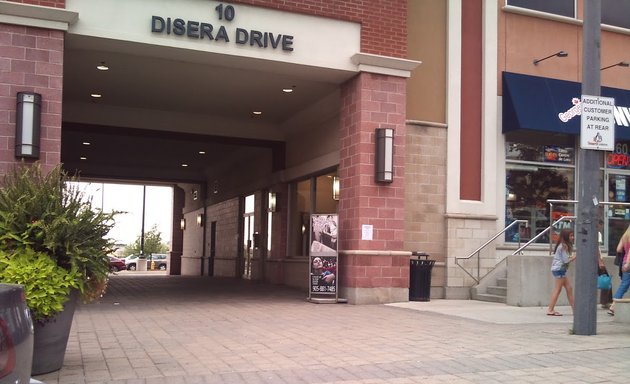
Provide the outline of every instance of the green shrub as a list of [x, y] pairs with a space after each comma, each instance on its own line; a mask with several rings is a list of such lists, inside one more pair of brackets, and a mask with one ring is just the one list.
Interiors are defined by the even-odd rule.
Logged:
[[67, 270], [57, 265], [54, 260], [44, 253], [26, 248], [14, 254], [9, 254], [0, 250], [0, 281], [10, 283], [23, 285], [27, 304], [35, 321], [44, 321], [61, 311], [70, 294], [70, 290], [79, 288], [77, 283], [80, 279], [80, 274], [75, 267]]
[[[69, 176], [58, 166], [48, 173], [43, 172], [39, 163], [34, 164], [17, 166], [5, 176], [0, 187], [0, 251], [4, 251], [7, 256], [12, 258], [32, 250], [38, 254], [44, 254], [59, 267], [69, 272], [71, 277], [75, 279], [73, 284], [81, 293], [84, 301], [90, 301], [101, 296], [106, 286], [109, 269], [109, 260], [107, 255], [114, 250], [114, 241], [105, 237], [113, 226], [115, 213], [105, 213], [97, 209], [93, 209], [91, 201], [84, 199], [76, 184], [70, 183], [78, 180]], [[31, 269], [34, 274], [38, 271]]]

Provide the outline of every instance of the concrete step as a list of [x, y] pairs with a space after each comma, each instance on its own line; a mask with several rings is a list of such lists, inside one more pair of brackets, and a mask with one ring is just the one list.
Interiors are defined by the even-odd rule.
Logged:
[[490, 302], [505, 303], [507, 302], [506, 296], [497, 295], [489, 294], [485, 293], [487, 294], [477, 294], [477, 300], [482, 301]]
[[507, 297], [507, 287], [497, 286], [488, 286], [486, 292], [488, 294], [489, 294]]
[[497, 278], [496, 281], [497, 286], [502, 287], [507, 287], [507, 277], [502, 277], [504, 278]]

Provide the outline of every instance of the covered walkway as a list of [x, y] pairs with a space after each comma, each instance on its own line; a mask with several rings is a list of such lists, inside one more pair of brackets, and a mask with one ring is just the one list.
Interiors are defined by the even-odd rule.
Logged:
[[37, 377], [48, 384], [75, 383], [147, 384], [168, 383], [342, 383], [346, 384], [405, 383], [564, 383], [627, 382], [627, 363], [630, 359], [630, 327], [613, 322], [599, 309], [598, 336], [570, 336], [572, 320], [569, 308], [559, 308], [564, 317], [547, 317], [542, 308], [515, 308], [501, 304], [440, 300], [384, 305], [313, 304], [306, 302], [304, 292], [242, 280], [158, 275], [156, 273], [143, 275], [122, 274], [112, 277], [108, 293], [98, 304], [82, 305], [76, 313], [63, 369], [58, 372]]

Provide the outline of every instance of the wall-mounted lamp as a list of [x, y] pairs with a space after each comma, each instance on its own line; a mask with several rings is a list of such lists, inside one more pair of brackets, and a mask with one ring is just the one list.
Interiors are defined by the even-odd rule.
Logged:
[[268, 196], [269, 201], [268, 202], [268, 212], [276, 212], [277, 208], [277, 194], [274, 192], [270, 192]]
[[394, 128], [376, 128], [376, 142], [375, 177], [376, 182], [390, 183], [393, 182], [393, 152]]
[[628, 62], [624, 61], [623, 61], [618, 62], [618, 63], [601, 68], [600, 70], [603, 70], [617, 66], [624, 67], [629, 67], [630, 65]]
[[204, 215], [202, 213], [198, 213], [196, 217], [196, 222], [198, 226], [203, 227], [204, 221]]
[[186, 226], [186, 219], [184, 218], [183, 217], [180, 221], [180, 228], [181, 230], [185, 230]]
[[340, 196], [340, 182], [339, 177], [335, 176], [333, 177], [332, 188], [332, 199], [338, 201]]
[[41, 95], [36, 93], [28, 92], [17, 92], [16, 124], [15, 157], [39, 158], [40, 135], [41, 123]]
[[558, 52], [540, 59], [534, 59], [533, 62], [534, 65], [538, 65], [538, 63], [553, 57], [567, 57], [568, 55], [568, 53], [564, 51], [560, 51]]

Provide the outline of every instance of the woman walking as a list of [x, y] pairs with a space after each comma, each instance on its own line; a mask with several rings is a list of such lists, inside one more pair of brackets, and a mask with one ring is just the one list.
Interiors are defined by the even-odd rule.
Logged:
[[[618, 288], [613, 296], [613, 299], [619, 299], [623, 298], [623, 297], [630, 287], [630, 259], [629, 255], [630, 245], [630, 225], [628, 227], [622, 236], [618, 244], [616, 251], [624, 255], [620, 265], [621, 282]], [[608, 312], [610, 315], [614, 315], [614, 301]]]
[[551, 270], [555, 283], [548, 308], [547, 315], [552, 316], [561, 316], [563, 315], [555, 310], [555, 305], [564, 286], [568, 300], [573, 309], [574, 303], [573, 290], [570, 282], [566, 275], [568, 269], [569, 263], [575, 260], [575, 255], [573, 255], [573, 246], [574, 234], [572, 229], [562, 229], [555, 247], [555, 251], [552, 263]]

